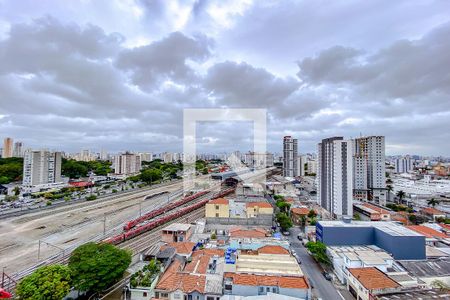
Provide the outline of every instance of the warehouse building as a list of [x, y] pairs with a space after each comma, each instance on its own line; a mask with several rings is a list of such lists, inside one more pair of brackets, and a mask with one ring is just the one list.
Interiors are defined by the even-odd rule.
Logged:
[[411, 230], [394, 222], [368, 222], [364, 221], [352, 222], [348, 219], [341, 221], [321, 221], [316, 224], [316, 240], [322, 242], [328, 246], [374, 245], [379, 247], [392, 255], [397, 260], [421, 260], [426, 259], [425, 240], [425, 236]]

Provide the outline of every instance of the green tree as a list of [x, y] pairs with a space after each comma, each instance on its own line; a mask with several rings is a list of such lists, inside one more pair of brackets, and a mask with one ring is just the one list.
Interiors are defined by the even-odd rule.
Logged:
[[314, 218], [318, 215], [317, 214], [312, 208], [308, 213], [308, 217], [310, 218]]
[[288, 214], [290, 210], [291, 204], [283, 201], [284, 200], [279, 200], [276, 202], [276, 206], [280, 209], [280, 211], [285, 213]]
[[359, 221], [361, 221], [361, 217], [360, 214], [356, 213], [354, 215], [354, 220]]
[[399, 190], [396, 195], [399, 199], [399, 203], [402, 203], [402, 201], [405, 196], [406, 195], [404, 191], [400, 190]]
[[330, 261], [326, 253], [326, 245], [321, 242], [317, 241], [318, 242], [309, 242], [306, 244], [306, 248], [310, 251], [316, 261], [326, 264], [330, 264]]
[[440, 203], [440, 201], [433, 198], [431, 198], [431, 199], [427, 201], [427, 205], [429, 206], [433, 206], [434, 207]]
[[47, 300], [61, 300], [67, 295], [71, 288], [71, 280], [70, 271], [67, 266], [59, 265], [52, 265], [48, 266], [45, 266], [38, 269], [31, 274], [25, 277], [17, 286], [16, 292], [20, 299]]
[[156, 169], [146, 169], [141, 172], [140, 177], [141, 181], [148, 183], [151, 183], [162, 179], [162, 173], [160, 170]]
[[83, 245], [74, 250], [71, 255], [69, 261], [69, 266], [72, 272], [73, 282], [75, 288], [81, 291], [100, 292], [104, 290], [116, 282], [121, 278], [131, 262], [131, 252], [124, 250], [122, 250], [110, 244], [104, 243], [97, 244], [92, 242]]
[[276, 215], [277, 221], [280, 225], [283, 231], [287, 230], [293, 226], [292, 220], [284, 213], [281, 212]]

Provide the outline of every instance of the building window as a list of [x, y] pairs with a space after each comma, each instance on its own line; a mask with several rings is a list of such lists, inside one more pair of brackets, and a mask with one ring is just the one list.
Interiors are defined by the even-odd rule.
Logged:
[[264, 287], [259, 287], [259, 293], [263, 293], [264, 291]]
[[219, 217], [219, 213], [216, 213], [216, 217], [218, 218]]
[[147, 297], [147, 292], [143, 292], [143, 297]]
[[215, 205], [215, 209], [218, 210], [219, 210], [219, 205]]

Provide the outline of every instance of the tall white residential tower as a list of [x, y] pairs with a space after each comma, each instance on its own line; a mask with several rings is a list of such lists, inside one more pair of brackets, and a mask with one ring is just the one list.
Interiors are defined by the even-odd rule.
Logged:
[[318, 169], [317, 174], [318, 190], [317, 194], [319, 203], [322, 207], [330, 212], [333, 217], [340, 218], [343, 216], [353, 216], [352, 202], [353, 182], [352, 177], [353, 171], [353, 159], [352, 142], [349, 140], [344, 140], [343, 137], [333, 137], [322, 140], [318, 145]]
[[353, 149], [354, 153], [353, 160], [353, 173], [354, 171], [353, 181], [354, 189], [353, 194], [355, 199], [367, 201], [372, 201], [385, 206], [387, 192], [386, 191], [386, 184], [385, 153], [385, 136], [369, 136], [367, 137], [361, 137], [353, 140]]

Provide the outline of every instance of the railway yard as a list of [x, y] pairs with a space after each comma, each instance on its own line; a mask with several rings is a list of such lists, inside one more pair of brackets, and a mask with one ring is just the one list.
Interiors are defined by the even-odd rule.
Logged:
[[[17, 281], [31, 273], [39, 266], [56, 263], [65, 263], [73, 250], [83, 244], [90, 241], [97, 242], [102, 241], [111, 243], [130, 250], [135, 254], [139, 254], [160, 239], [160, 228], [175, 221], [192, 222], [204, 216], [203, 206], [209, 199], [227, 194], [235, 190], [224, 188], [220, 191], [213, 191], [199, 189], [190, 196], [184, 194], [182, 182], [178, 181], [163, 186], [107, 197], [93, 201], [86, 201], [69, 205], [7, 218], [0, 220], [0, 266], [7, 266], [5, 272]], [[264, 173], [250, 179], [257, 180]]]
[[[120, 234], [125, 221], [136, 218], [142, 213], [159, 207], [182, 196], [181, 184], [180, 182], [153, 189], [135, 192], [131, 194], [109, 197], [98, 201], [84, 202], [51, 210], [47, 210], [16, 217], [0, 220], [0, 265], [8, 266], [6, 272], [10, 274], [14, 274], [56, 255], [61, 255], [88, 241], [100, 240], [104, 232], [108, 235]], [[168, 192], [145, 200], [144, 197], [162, 192]]]

